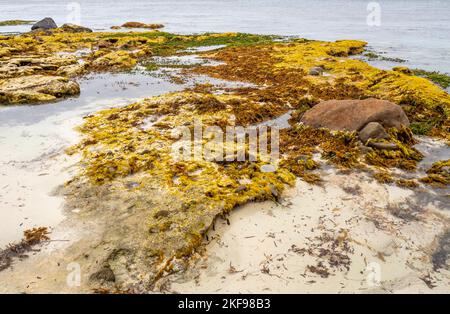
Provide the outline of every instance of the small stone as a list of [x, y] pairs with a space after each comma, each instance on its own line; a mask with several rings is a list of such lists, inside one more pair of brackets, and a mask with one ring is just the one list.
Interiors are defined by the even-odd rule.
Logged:
[[115, 282], [116, 279], [113, 271], [108, 267], [104, 267], [99, 271], [95, 273], [90, 276], [90, 279], [96, 281]]
[[323, 74], [324, 70], [322, 67], [314, 67], [310, 69], [309, 74], [309, 75], [316, 76], [321, 76]]
[[381, 124], [377, 122], [369, 122], [359, 133], [359, 137], [361, 141], [365, 144], [368, 140], [373, 139], [387, 139], [390, 137], [389, 136]]
[[128, 182], [127, 181], [126, 186], [128, 189], [133, 189], [139, 186], [139, 183], [131, 181], [132, 182]]
[[171, 213], [167, 210], [161, 210], [157, 212], [154, 216], [155, 219], [163, 218], [164, 217], [168, 217], [170, 214]]
[[278, 190], [275, 186], [271, 184], [270, 187], [271, 194], [277, 199], [278, 199], [280, 195], [279, 194]]

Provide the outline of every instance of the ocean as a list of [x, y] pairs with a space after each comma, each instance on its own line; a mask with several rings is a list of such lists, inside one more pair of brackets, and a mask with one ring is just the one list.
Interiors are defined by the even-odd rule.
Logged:
[[[226, 0], [222, 1], [204, 0], [187, 1], [179, 0], [120, 0], [81, 0], [77, 1], [33, 0], [0, 0], [0, 20], [18, 19], [37, 20], [47, 16], [54, 18], [57, 23], [76, 22], [99, 31], [130, 21], [139, 21], [147, 23], [162, 23], [166, 25], [165, 31], [181, 33], [224, 32], [228, 31], [267, 34], [289, 35], [322, 40], [359, 39], [367, 41], [372, 49], [388, 56], [407, 60], [406, 66], [450, 73], [450, 1], [442, 0], [387, 0], [379, 1], [355, 0]], [[0, 27], [0, 33], [29, 31], [30, 26]]]

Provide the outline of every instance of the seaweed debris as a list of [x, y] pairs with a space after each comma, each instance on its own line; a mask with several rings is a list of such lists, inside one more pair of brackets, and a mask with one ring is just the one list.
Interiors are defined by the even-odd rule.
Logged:
[[0, 271], [2, 271], [10, 267], [11, 267], [14, 258], [22, 259], [28, 257], [26, 253], [33, 251], [33, 248], [39, 244], [50, 239], [49, 236], [49, 232], [47, 227], [38, 227], [40, 228], [35, 228], [24, 231], [24, 238], [18, 243], [9, 245], [4, 249], [0, 251]]

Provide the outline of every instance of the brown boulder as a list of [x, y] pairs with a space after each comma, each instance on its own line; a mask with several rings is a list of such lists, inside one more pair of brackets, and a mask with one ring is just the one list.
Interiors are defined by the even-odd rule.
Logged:
[[409, 121], [403, 110], [400, 106], [388, 101], [371, 98], [363, 100], [335, 100], [325, 101], [318, 104], [311, 109], [305, 112], [301, 120], [304, 124], [318, 128], [322, 127], [334, 130], [359, 131], [371, 122], [379, 122], [383, 127], [388, 128], [392, 127], [399, 128], [403, 125], [409, 127]]

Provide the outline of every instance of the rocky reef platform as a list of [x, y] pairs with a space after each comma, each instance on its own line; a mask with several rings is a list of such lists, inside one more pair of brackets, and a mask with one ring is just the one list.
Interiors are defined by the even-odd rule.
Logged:
[[[196, 291], [192, 283], [205, 276], [201, 272], [203, 259], [223, 249], [222, 244], [212, 245], [209, 237], [220, 240], [215, 223], [233, 221], [234, 209], [260, 208], [242, 219], [263, 224], [262, 228], [247, 227], [254, 233], [237, 232], [237, 251], [226, 253], [234, 259], [229, 261], [222, 255], [220, 265], [206, 262], [205, 268], [215, 267], [243, 283], [253, 271], [261, 282], [274, 276], [280, 280], [273, 291], [340, 291], [339, 283], [353, 281], [346, 274], [358, 276], [358, 285], [348, 284], [351, 292], [404, 289], [409, 277], [425, 292], [448, 288], [448, 246], [445, 242], [449, 232], [448, 201], [449, 186], [450, 96], [443, 88], [403, 67], [381, 70], [353, 57], [365, 52], [366, 42], [354, 40], [329, 42], [238, 33], [179, 35], [159, 31], [121, 32], [95, 32], [71, 25], [11, 36], [0, 36], [0, 104], [5, 107], [56, 102], [84, 93], [79, 83], [91, 74], [141, 71], [149, 75], [158, 75], [179, 86], [178, 90], [89, 113], [78, 127], [79, 142], [65, 148], [64, 154], [78, 158], [73, 175], [56, 191], [64, 200], [66, 219], [54, 229], [54, 234], [71, 235], [68, 243], [42, 244], [43, 252], [23, 261], [9, 261], [15, 268], [0, 271], [0, 281], [14, 283], [2, 288], [8, 291], [72, 291], [118, 293], [139, 293], [153, 291]], [[258, 152], [250, 157], [251, 145], [245, 141], [241, 145], [246, 157], [240, 162], [234, 140], [214, 142], [214, 150], [225, 152], [221, 161], [202, 158], [175, 159], [172, 148], [180, 142], [179, 127], [194, 133], [197, 121], [202, 121], [201, 132], [212, 126], [220, 133], [231, 127], [277, 126], [279, 157], [273, 170], [267, 171], [264, 156]], [[61, 265], [75, 263], [82, 268], [82, 286], [67, 286], [66, 267], [47, 267], [38, 285], [25, 285], [51, 259]], [[368, 288], [363, 275], [373, 259], [388, 269], [400, 263], [403, 267], [397, 274], [391, 270]], [[254, 245], [261, 252], [267, 250], [265, 262], [260, 262], [261, 254], [238, 259]], [[213, 274], [211, 280], [238, 293], [237, 288]], [[263, 242], [269, 236], [274, 241], [241, 246], [250, 236]], [[264, 215], [271, 215], [276, 232], [262, 223]], [[213, 134], [207, 134], [199, 142], [205, 146], [212, 142]], [[296, 271], [280, 270], [283, 264], [284, 257]], [[199, 289], [211, 289], [206, 280], [197, 282]], [[263, 292], [252, 283], [247, 286], [248, 292]], [[221, 229], [225, 238], [228, 226]], [[234, 245], [229, 238], [226, 246]]]

